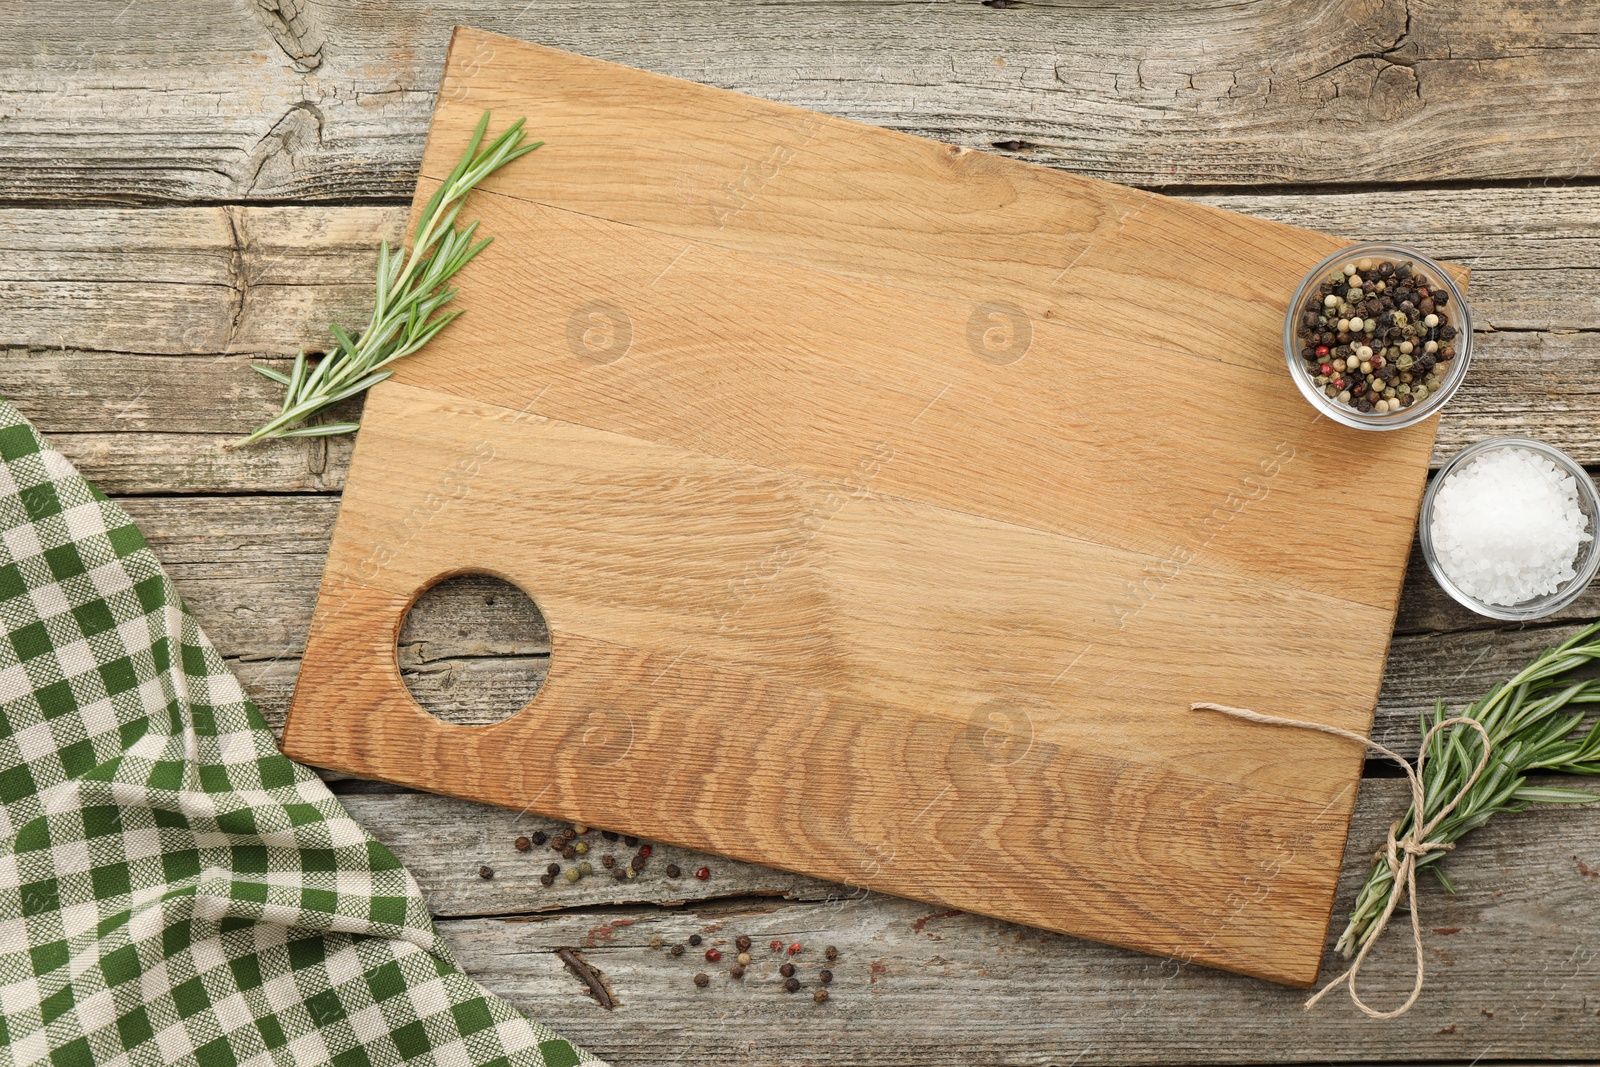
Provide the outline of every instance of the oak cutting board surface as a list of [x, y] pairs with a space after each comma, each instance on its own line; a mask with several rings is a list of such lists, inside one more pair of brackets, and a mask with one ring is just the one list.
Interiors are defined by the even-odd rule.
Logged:
[[[454, 165], [483, 109], [503, 124], [521, 114], [544, 147], [485, 182], [465, 209], [496, 242], [460, 275], [462, 318], [369, 395], [283, 745], [291, 756], [333, 769], [530, 810], [1293, 984], [1311, 984], [1320, 961], [1364, 753], [1346, 741], [1189, 712], [1190, 701], [1209, 700], [1365, 731], [1369, 729], [1436, 424], [1365, 434], [1317, 417], [1287, 378], [1279, 332], [1292, 287], [1339, 240], [465, 29], [455, 35], [416, 194], [420, 205]], [[463, 571], [496, 574], [524, 588], [543, 612], [553, 641], [549, 676], [529, 706], [495, 726], [455, 727], [425, 713], [403, 687], [394, 652], [399, 623], [422, 590]]]

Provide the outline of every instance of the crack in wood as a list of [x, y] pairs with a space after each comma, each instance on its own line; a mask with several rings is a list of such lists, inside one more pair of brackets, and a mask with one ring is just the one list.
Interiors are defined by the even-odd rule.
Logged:
[[304, 0], [254, 0], [253, 8], [280, 48], [299, 72], [307, 73], [318, 68], [323, 61], [324, 37], [310, 20]]
[[247, 196], [252, 194], [261, 186], [263, 171], [276, 160], [284, 160], [291, 180], [294, 176], [297, 154], [305, 147], [322, 146], [325, 121], [324, 113], [316, 104], [308, 100], [301, 100], [291, 105], [284, 114], [258, 141], [250, 150], [249, 157], [256, 159], [246, 190]]
[[[1415, 54], [1414, 43], [1411, 38], [1412, 28], [1412, 15], [1409, 0], [1406, 1], [1404, 12], [1404, 26], [1393, 42], [1377, 50], [1359, 53], [1332, 65], [1303, 80], [1307, 82], [1315, 81], [1359, 62], [1374, 61], [1379, 64], [1373, 80], [1375, 85], [1389, 69], [1396, 68], [1406, 71], [1412, 82], [1413, 93], [1418, 103], [1423, 100], [1419, 76], [1415, 68], [1420, 59]], [[1335, 85], [1335, 99], [1339, 95], [1337, 83]]]
[[249, 283], [245, 272], [245, 239], [242, 232], [238, 211], [233, 205], [224, 205], [221, 210], [229, 229], [230, 241], [227, 266], [230, 287], [235, 294], [230, 308], [227, 334], [222, 351], [223, 356], [232, 353], [245, 311]]

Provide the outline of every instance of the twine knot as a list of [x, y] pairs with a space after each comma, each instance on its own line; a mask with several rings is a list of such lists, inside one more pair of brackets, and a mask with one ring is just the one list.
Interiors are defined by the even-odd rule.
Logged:
[[[1455, 843], [1429, 840], [1429, 836], [1458, 805], [1484, 771], [1490, 757], [1491, 739], [1479, 721], [1461, 715], [1438, 722], [1423, 735], [1414, 767], [1401, 755], [1361, 734], [1324, 724], [1261, 714], [1252, 710], [1207, 702], [1191, 703], [1191, 710], [1216, 712], [1252, 722], [1312, 730], [1354, 741], [1394, 759], [1405, 772], [1411, 788], [1413, 803], [1410, 831], [1398, 837], [1404, 817], [1390, 825], [1385, 846], [1374, 857], [1385, 861], [1395, 884], [1383, 911], [1374, 922], [1349, 968], [1305, 1001], [1306, 1011], [1341, 984], [1347, 984], [1351, 1000], [1364, 1014], [1376, 1019], [1391, 1019], [1408, 1012], [1418, 999], [1424, 984], [1424, 956], [1419, 905], [1416, 898], [1416, 867], [1426, 855], [1453, 849]], [[1415, 981], [1410, 995], [1400, 1007], [1383, 1013], [1370, 1007], [1357, 994], [1356, 977], [1365, 959], [1382, 934], [1397, 906], [1409, 900], [1415, 953]], [[1457, 791], [1432, 818], [1425, 821], [1425, 796], [1421, 777], [1431, 742], [1440, 731], [1456, 724], [1466, 724], [1479, 733], [1484, 745], [1476, 768]]]
[[[1397, 846], [1408, 854], [1419, 859], [1435, 851], [1445, 851], [1452, 850], [1455, 846], [1453, 842], [1444, 842], [1432, 841], [1420, 843], [1421, 844], [1406, 840], [1398, 842]], [[1377, 854], [1389, 860], [1390, 864], [1394, 865], [1392, 853], [1387, 855]], [[1391, 847], [1397, 847], [1392, 837], [1393, 827], [1391, 827]]]

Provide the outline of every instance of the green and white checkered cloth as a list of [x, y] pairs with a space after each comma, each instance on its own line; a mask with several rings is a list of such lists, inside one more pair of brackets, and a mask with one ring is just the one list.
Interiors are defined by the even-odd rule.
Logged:
[[315, 775], [280, 754], [264, 721], [200, 630], [129, 518], [45, 444], [11, 405], [0, 399], [0, 703], [0, 1065], [261, 1065], [496, 1064], [556, 1067], [597, 1061], [482, 989], [458, 969], [433, 925], [419, 889], [390, 851], [359, 827]]

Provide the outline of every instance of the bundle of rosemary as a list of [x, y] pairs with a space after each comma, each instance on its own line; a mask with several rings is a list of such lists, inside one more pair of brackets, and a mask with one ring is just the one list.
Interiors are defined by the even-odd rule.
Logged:
[[476, 220], [457, 230], [455, 223], [464, 199], [473, 188], [501, 167], [541, 146], [542, 142], [522, 145], [522, 118], [485, 147], [483, 141], [491, 115], [485, 111], [462, 158], [426, 204], [418, 219], [411, 247], [393, 255], [387, 242], [381, 243], [378, 256], [375, 302], [368, 325], [354, 338], [337, 324], [329, 326], [337, 347], [310, 368], [305, 350], [298, 354], [289, 373], [256, 364], [252, 369], [286, 388], [280, 413], [237, 443], [242, 446], [267, 438], [329, 436], [356, 431], [358, 422], [305, 423], [343, 400], [356, 396], [393, 374], [385, 366], [418, 350], [461, 313], [442, 311], [458, 291], [448, 286], [450, 279], [492, 242], [488, 237], [474, 243]]
[[[1440, 863], [1456, 841], [1500, 812], [1517, 812], [1534, 803], [1585, 803], [1600, 800], [1599, 792], [1527, 784], [1529, 774], [1548, 771], [1600, 776], [1600, 721], [1581, 731], [1590, 704], [1600, 703], [1600, 680], [1573, 678], [1574, 673], [1600, 659], [1600, 623], [1592, 623], [1542, 654], [1520, 672], [1456, 715], [1446, 717], [1442, 700], [1421, 717], [1422, 740], [1414, 767], [1394, 751], [1364, 736], [1340, 728], [1202, 701], [1191, 704], [1193, 710], [1218, 712], [1247, 721], [1312, 730], [1359, 742], [1399, 762], [1412, 789], [1413, 803], [1391, 829], [1359, 894], [1352, 915], [1335, 947], [1353, 964], [1305, 1003], [1308, 1009], [1339, 985], [1346, 985], [1354, 1005], [1370, 1017], [1387, 1020], [1406, 1013], [1416, 1002], [1425, 982], [1422, 931], [1416, 900], [1416, 871], [1427, 867], [1449, 893], [1455, 891]], [[1356, 977], [1374, 942], [1399, 907], [1409, 908], [1415, 952], [1415, 977], [1411, 993], [1401, 1006], [1387, 1012], [1372, 1009], [1356, 990]]]
[[[1588, 705], [1600, 703], [1600, 680], [1573, 678], [1574, 673], [1600, 659], [1600, 623], [1590, 624], [1541, 654], [1518, 673], [1457, 714], [1482, 726], [1490, 744], [1487, 761], [1474, 781], [1470, 779], [1483, 758], [1483, 736], [1463, 723], [1436, 732], [1427, 746], [1421, 777], [1425, 800], [1420, 822], [1425, 826], [1459, 794], [1457, 805], [1426, 835], [1429, 841], [1450, 845], [1498, 813], [1520, 811], [1535, 803], [1573, 804], [1600, 801], [1597, 792], [1528, 784], [1527, 776], [1541, 771], [1600, 776], [1600, 722], [1580, 733]], [[1336, 948], [1347, 958], [1353, 955], [1376, 933], [1376, 919], [1386, 911], [1396, 888], [1391, 866], [1379, 857], [1364, 884]], [[1417, 858], [1416, 868], [1430, 870], [1447, 891], [1455, 891], [1442, 866], [1446, 851], [1431, 851]], [[1414, 805], [1395, 827], [1395, 836], [1403, 840], [1416, 826], [1420, 815]], [[1423, 736], [1446, 721], [1442, 702], [1437, 702], [1433, 714], [1420, 716]]]

